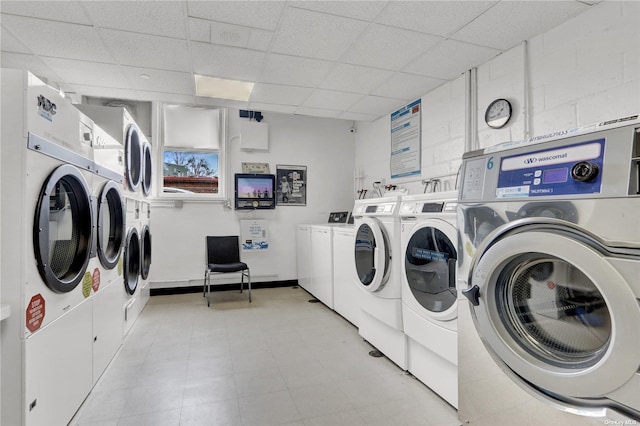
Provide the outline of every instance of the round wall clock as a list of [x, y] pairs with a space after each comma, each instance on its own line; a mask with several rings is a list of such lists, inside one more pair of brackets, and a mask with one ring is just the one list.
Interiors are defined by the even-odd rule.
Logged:
[[490, 103], [486, 110], [485, 115], [485, 121], [489, 127], [496, 129], [501, 128], [507, 124], [512, 115], [512, 107], [509, 101], [505, 99], [496, 99]]

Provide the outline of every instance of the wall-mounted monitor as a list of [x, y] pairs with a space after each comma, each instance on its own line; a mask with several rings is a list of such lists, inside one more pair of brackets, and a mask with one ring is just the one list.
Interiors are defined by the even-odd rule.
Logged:
[[235, 210], [241, 210], [264, 209], [273, 209], [276, 205], [276, 196], [275, 175], [271, 174], [235, 174]]

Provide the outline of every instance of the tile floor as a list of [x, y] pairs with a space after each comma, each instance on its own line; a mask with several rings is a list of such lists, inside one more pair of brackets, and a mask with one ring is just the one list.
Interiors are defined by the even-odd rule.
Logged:
[[72, 426], [107, 425], [350, 425], [434, 425], [450, 426], [459, 425], [456, 411], [417, 380], [404, 372], [386, 358], [372, 358], [368, 354], [372, 347], [362, 340], [354, 326], [320, 303], [307, 303], [312, 297], [300, 288], [253, 289], [253, 303], [249, 304], [246, 295], [236, 291], [214, 292], [212, 304], [208, 309], [200, 293], [152, 297], [125, 340], [121, 349], [71, 422]]

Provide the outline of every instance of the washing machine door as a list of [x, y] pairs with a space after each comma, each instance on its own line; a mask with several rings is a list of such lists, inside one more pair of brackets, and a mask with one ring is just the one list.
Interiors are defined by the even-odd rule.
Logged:
[[382, 289], [387, 282], [390, 270], [391, 258], [389, 239], [384, 231], [384, 227], [377, 219], [366, 216], [356, 228], [354, 250], [355, 248], [355, 269], [357, 276], [357, 282], [365, 289], [371, 292], [375, 292]]
[[491, 243], [480, 246], [469, 275], [470, 289], [462, 291], [470, 300], [478, 332], [491, 352], [521, 378], [544, 392], [567, 397], [599, 397], [619, 388], [633, 377], [638, 368], [637, 352], [640, 345], [640, 307], [630, 284], [615, 266], [618, 260], [592, 237], [572, 227], [534, 225], [522, 227], [498, 236]]
[[55, 293], [64, 293], [72, 291], [81, 281], [88, 265], [93, 239], [93, 212], [87, 184], [80, 170], [71, 165], [63, 165], [56, 168], [48, 177], [42, 187], [38, 200], [35, 213], [33, 234], [34, 252], [39, 273], [46, 285]]
[[142, 150], [142, 160], [143, 164], [142, 177], [142, 186], [144, 196], [149, 196], [151, 191], [152, 179], [152, 162], [151, 149], [149, 143], [144, 143]]
[[143, 225], [141, 232], [141, 269], [140, 274], [142, 279], [144, 280], [148, 279], [150, 269], [151, 261], [151, 236], [150, 231], [148, 225]]
[[142, 143], [140, 135], [140, 131], [138, 127], [132, 124], [128, 127], [126, 136], [125, 147], [125, 170], [126, 182], [129, 190], [133, 191], [137, 190], [142, 178]]
[[131, 295], [135, 293], [138, 283], [141, 270], [141, 251], [139, 234], [136, 228], [132, 226], [129, 230], [127, 234], [124, 251], [124, 268], [123, 273], [125, 290]]
[[444, 221], [435, 219], [420, 222], [412, 230], [403, 251], [404, 255], [403, 269], [408, 287], [414, 299], [435, 319], [443, 321], [454, 319], [457, 313], [456, 304], [457, 297], [456, 284], [456, 268], [457, 252], [455, 247], [456, 235], [456, 230], [454, 226]]
[[99, 259], [104, 268], [109, 269], [113, 269], [117, 264], [120, 258], [121, 252], [125, 237], [125, 214], [124, 205], [120, 190], [114, 181], [108, 181], [104, 186], [101, 191], [98, 201], [97, 242], [97, 250]]

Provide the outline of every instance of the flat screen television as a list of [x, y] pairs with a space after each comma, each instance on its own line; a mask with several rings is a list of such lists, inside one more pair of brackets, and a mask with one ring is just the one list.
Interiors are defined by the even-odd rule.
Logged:
[[271, 209], [275, 208], [276, 202], [276, 196], [275, 175], [271, 174], [235, 174], [235, 210], [241, 210], [264, 209]]

